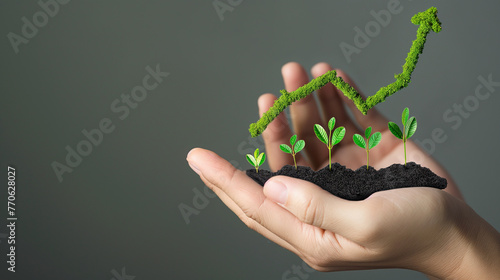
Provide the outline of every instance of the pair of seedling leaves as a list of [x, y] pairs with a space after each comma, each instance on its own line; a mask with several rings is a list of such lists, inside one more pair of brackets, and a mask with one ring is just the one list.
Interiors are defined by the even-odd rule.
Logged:
[[413, 136], [416, 131], [417, 127], [417, 121], [415, 117], [409, 117], [409, 109], [405, 107], [402, 114], [402, 118], [403, 130], [400, 129], [398, 125], [393, 122], [389, 122], [388, 125], [389, 129], [394, 136], [398, 138], [403, 140], [404, 145], [405, 167], [407, 162], [406, 155], [406, 141], [412, 136]]
[[291, 147], [286, 144], [281, 144], [280, 147], [281, 150], [286, 153], [292, 154], [292, 155], [294, 162], [295, 167], [297, 168], [296, 160], [295, 155], [302, 150], [305, 146], [305, 142], [306, 141], [302, 140], [297, 141], [297, 135], [293, 135], [290, 139], [290, 141]]
[[[325, 144], [326, 144], [329, 151], [329, 167], [331, 170], [331, 153], [333, 146], [334, 146], [341, 142], [345, 135], [346, 131], [344, 127], [342, 126], [334, 130], [335, 123], [335, 119], [333, 116], [328, 123], [329, 134], [328, 135], [323, 127], [319, 124], [315, 124], [314, 131], [318, 139]], [[380, 143], [382, 136], [380, 132], [375, 132], [372, 136], [372, 127], [367, 127], [365, 131], [366, 141], [362, 136], [358, 134], [353, 134], [353, 140], [355, 144], [362, 148], [366, 150], [367, 154], [367, 170], [369, 166], [368, 158], [369, 160], [369, 150], [370, 150]]]
[[[335, 126], [335, 119], [333, 116], [328, 123], [329, 134], [320, 124], [314, 124], [314, 131], [318, 139], [325, 144], [326, 144], [329, 151], [329, 167], [331, 170], [331, 152], [334, 146], [341, 142], [345, 135], [346, 131], [343, 126], [339, 127], [334, 130]], [[403, 141], [404, 145], [404, 149], [405, 167], [406, 165], [406, 140], [413, 136], [417, 128], [417, 122], [415, 117], [409, 117], [409, 109], [405, 108], [403, 111], [401, 120], [403, 125], [403, 130], [400, 129], [398, 125], [393, 122], [388, 122], [388, 127], [392, 134]], [[372, 127], [367, 127], [364, 134], [365, 138], [359, 134], [353, 134], [353, 142], [358, 146], [366, 150], [367, 156], [367, 169], [369, 169], [369, 151], [380, 143], [383, 135], [379, 132], [372, 133]], [[296, 158], [296, 154], [300, 152], [305, 146], [305, 141], [301, 140], [297, 141], [297, 135], [293, 135], [290, 139], [290, 147], [286, 144], [281, 144], [280, 149], [284, 152], [292, 155], [295, 167], [297, 170]], [[258, 169], [265, 161], [265, 153], [259, 153], [259, 149], [256, 149], [253, 156], [249, 154], [246, 156], [249, 163], [255, 167], [258, 174]]]
[[258, 148], [254, 151], [254, 155], [247, 154], [246, 157], [247, 161], [256, 168], [256, 172], [258, 173], [258, 168], [264, 163], [266, 158], [265, 153], [260, 153], [259, 149]]
[[[333, 117], [328, 121], [329, 134], [327, 134], [325, 130], [321, 125], [317, 124], [314, 125], [314, 131], [316, 135], [320, 141], [327, 145], [329, 151], [330, 167], [331, 170], [331, 151], [334, 145], [338, 144], [344, 137], [346, 131], [344, 127], [339, 127], [334, 130], [335, 122], [335, 118]], [[297, 170], [296, 157], [295, 159], [296, 154], [302, 150], [305, 146], [305, 141], [301, 140], [297, 141], [297, 135], [293, 135], [290, 140], [291, 147], [286, 144], [281, 144], [280, 149], [284, 152], [292, 155], [294, 162], [295, 167]]]

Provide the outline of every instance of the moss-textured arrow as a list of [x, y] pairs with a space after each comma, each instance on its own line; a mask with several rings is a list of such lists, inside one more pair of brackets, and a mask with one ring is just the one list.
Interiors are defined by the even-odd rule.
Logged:
[[432, 30], [437, 33], [441, 31], [441, 23], [437, 16], [437, 9], [431, 6], [427, 11], [419, 13], [413, 16], [411, 20], [413, 24], [419, 25], [417, 32], [417, 37], [413, 42], [407, 57], [401, 73], [395, 75], [396, 81], [386, 86], [379, 89], [376, 94], [368, 97], [365, 101], [358, 92], [341, 78], [336, 76], [336, 71], [330, 71], [321, 76], [314, 79], [303, 86], [292, 92], [287, 92], [285, 89], [280, 91], [282, 95], [275, 101], [273, 105], [257, 122], [250, 125], [249, 130], [253, 138], [260, 135], [266, 128], [270, 122], [274, 120], [283, 110], [293, 102], [300, 100], [315, 91], [321, 88], [330, 82], [338, 89], [342, 91], [356, 106], [365, 116], [369, 109], [370, 109], [380, 102], [384, 102], [386, 98], [405, 87], [410, 83], [412, 74], [418, 61], [419, 56], [423, 51], [426, 40], [427, 34]]

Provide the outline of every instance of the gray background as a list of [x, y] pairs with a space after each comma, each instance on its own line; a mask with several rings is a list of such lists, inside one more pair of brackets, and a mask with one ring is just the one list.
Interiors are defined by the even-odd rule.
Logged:
[[[6, 273], [6, 239], [0, 237], [0, 279], [118, 279], [114, 273], [124, 271], [137, 279], [283, 279], [284, 273], [302, 262], [299, 258], [248, 229], [217, 198], [213, 198], [186, 224], [178, 209], [181, 203], [193, 207], [194, 190], [204, 192], [204, 185], [185, 163], [186, 152], [197, 146], [212, 149], [242, 169], [249, 169], [243, 154], [262, 145], [261, 138], [250, 140], [247, 128], [257, 117], [256, 99], [264, 92], [278, 93], [284, 87], [279, 68], [288, 61], [297, 61], [309, 69], [317, 62], [326, 61], [350, 74], [364, 92], [370, 95], [393, 80], [393, 73], [399, 73], [417, 29], [410, 21], [411, 16], [436, 4], [444, 30], [439, 34], [431, 33], [410, 86], [376, 107], [390, 119], [399, 120], [401, 109], [408, 105], [420, 123], [415, 139], [429, 139], [434, 128], [442, 128], [448, 137], [445, 143], [437, 144], [433, 156], [446, 167], [459, 184], [469, 204], [495, 228], [500, 229], [497, 174], [499, 153], [497, 146], [499, 137], [497, 108], [499, 88], [463, 121], [457, 129], [443, 119], [443, 113], [472, 96], [481, 76], [500, 81], [498, 28], [500, 24], [498, 1], [401, 1], [402, 10], [348, 63], [339, 47], [341, 41], [354, 45], [354, 27], [364, 28], [374, 18], [369, 12], [387, 9], [387, 1], [244, 1], [219, 17], [211, 1], [71, 1], [60, 8], [27, 44], [21, 44], [17, 55], [7, 37], [10, 31], [20, 35], [24, 16], [33, 23], [33, 15], [42, 10], [37, 1], [3, 1], [0, 5], [0, 68], [0, 152], [2, 189], [0, 193], [0, 234], [6, 234], [6, 170], [9, 163], [17, 167], [17, 273]], [[116, 128], [71, 172], [64, 175], [60, 183], [50, 165], [54, 160], [64, 164], [67, 145], [74, 147], [85, 138], [81, 131], [97, 128], [102, 118], [110, 118]], [[123, 120], [109, 108], [112, 102], [141, 83], [148, 65], [154, 67], [171, 74]], [[327, 273], [312, 272], [302, 277], [310, 279], [426, 279], [419, 273], [402, 270], [378, 270], [372, 271]]]

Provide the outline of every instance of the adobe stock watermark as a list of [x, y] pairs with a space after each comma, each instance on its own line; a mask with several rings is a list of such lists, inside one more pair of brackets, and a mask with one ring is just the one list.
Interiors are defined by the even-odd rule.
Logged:
[[110, 271], [111, 273], [114, 277], [109, 280], [134, 280], [135, 278], [135, 276], [129, 275], [127, 275], [125, 267], [122, 267], [121, 272], [122, 273], [117, 273], [119, 272], [114, 269], [113, 269]]
[[179, 203], [178, 208], [187, 226], [190, 224], [192, 215], [199, 215], [209, 204], [211, 199], [217, 197], [217, 195], [207, 187], [203, 185], [203, 191], [197, 188], [193, 188], [192, 191], [194, 194], [191, 203], [185, 204], [187, 203]]
[[386, 9], [383, 9], [377, 12], [373, 10], [370, 11], [370, 14], [374, 19], [366, 23], [363, 29], [357, 26], [356, 25], [353, 29], [355, 33], [353, 40], [353, 45], [345, 42], [341, 42], [339, 46], [347, 62], [351, 63], [353, 54], [359, 54], [371, 43], [372, 39], [378, 36], [381, 32], [383, 28], [387, 27], [390, 23], [394, 15], [398, 15], [402, 12], [404, 7], [401, 4], [399, 0], [389, 0], [387, 3]]
[[7, 37], [15, 53], [18, 54], [19, 52], [19, 46], [22, 44], [28, 44], [30, 39], [33, 39], [38, 33], [40, 29], [45, 27], [48, 23], [50, 18], [54, 18], [60, 11], [62, 5], [65, 5], [71, 1], [69, 0], [39, 0], [37, 3], [41, 9], [36, 12], [32, 15], [31, 20], [23, 16], [21, 20], [23, 24], [19, 34], [12, 32], [7, 33]]
[[[443, 112], [442, 117], [443, 122], [447, 124], [451, 130], [458, 130], [462, 125], [465, 120], [470, 118], [480, 107], [481, 103], [487, 101], [497, 91], [500, 86], [500, 80], [496, 81], [492, 80], [494, 75], [490, 74], [486, 77], [481, 75], [477, 77], [478, 83], [475, 88], [474, 92], [464, 97], [462, 101], [455, 103]], [[430, 155], [434, 154], [438, 145], [446, 142], [449, 139], [447, 131], [441, 127], [436, 127], [431, 131], [431, 136], [422, 140], [416, 139], [415, 142]], [[423, 162], [425, 157], [423, 157], [420, 152], [414, 151], [409, 154], [409, 158], [413, 158], [415, 162]]]
[[214, 0], [212, 3], [213, 6], [221, 22], [225, 20], [224, 15], [227, 12], [233, 12], [237, 6], [238, 7], [243, 1], [244, 0]]
[[[89, 130], [85, 129], [81, 130], [83, 139], [74, 145], [66, 145], [65, 149], [67, 153], [65, 159], [62, 164], [58, 161], [52, 161], [51, 166], [59, 182], [63, 182], [63, 174], [70, 173], [83, 162], [83, 158], [89, 156], [95, 148], [99, 146], [103, 141], [106, 134], [112, 133], [116, 128], [115, 122], [110, 118], [104, 117], [98, 122], [97, 127]], [[119, 98], [114, 99], [110, 104], [110, 110], [118, 120], [123, 121], [128, 118], [132, 110], [138, 108], [139, 104], [145, 100], [153, 90], [157, 88], [170, 73], [161, 71], [158, 63], [154, 69], [150, 66], [144, 67], [147, 73], [142, 79], [142, 83], [132, 88], [129, 94], [122, 93]]]
[[304, 280], [309, 279], [311, 273], [313, 273], [317, 271], [315, 270], [310, 267], [304, 262], [302, 262], [301, 265], [292, 265], [290, 269], [286, 270], [282, 275], [282, 280]]

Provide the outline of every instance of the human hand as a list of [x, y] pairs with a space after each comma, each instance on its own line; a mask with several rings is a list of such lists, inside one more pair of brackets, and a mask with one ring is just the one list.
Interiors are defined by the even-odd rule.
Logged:
[[274, 242], [296, 254], [314, 269], [321, 271], [353, 270], [383, 268], [403, 268], [415, 270], [443, 279], [500, 279], [500, 272], [497, 264], [500, 259], [500, 235], [462, 201], [443, 191], [431, 188], [417, 187], [378, 192], [361, 201], [348, 201], [334, 196], [310, 182], [283, 176], [273, 177], [262, 187], [249, 178], [244, 172], [236, 169], [228, 162], [212, 152], [197, 148], [189, 153], [187, 159], [192, 169], [199, 174], [204, 183], [249, 227]]
[[[500, 248], [498, 233], [461, 201], [442, 191], [429, 188], [410, 188], [379, 192], [362, 201], [347, 201], [334, 196], [311, 183], [293, 178], [278, 176], [271, 178], [263, 188], [228, 162], [212, 152], [194, 148], [188, 155], [188, 162], [200, 177], [245, 224], [276, 243], [296, 254], [312, 267], [318, 270], [325, 271], [396, 267], [417, 270], [440, 278], [471, 279], [486, 271], [489, 276], [478, 279], [486, 279], [496, 273], [490, 263], [481, 261], [486, 255], [488, 259], [500, 260], [500, 252], [491, 249]], [[365, 118], [354, 108], [353, 113], [358, 124], [364, 128], [370, 126], [388, 136], [381, 143], [393, 138], [395, 142], [378, 147], [379, 152], [373, 151], [371, 165], [377, 168], [401, 161], [402, 145], [396, 138], [389, 135], [386, 128], [387, 122], [381, 115], [372, 109]], [[279, 144], [287, 142], [291, 134], [285, 117], [281, 115], [271, 123], [263, 134], [270, 166], [273, 171], [290, 162], [279, 150]], [[323, 123], [312, 100], [307, 98], [291, 105], [293, 125], [300, 139], [314, 139], [313, 123]], [[334, 111], [338, 124], [346, 127], [349, 137], [358, 132], [355, 122], [349, 119], [342, 104], [344, 97], [333, 89], [324, 88], [318, 93], [323, 110], [329, 118]], [[333, 160], [354, 168], [364, 165], [364, 154], [350, 142], [335, 148]], [[305, 72], [298, 64], [291, 63], [283, 67], [283, 74], [288, 92], [308, 81]], [[299, 165], [309, 165], [316, 168], [327, 165], [327, 151], [318, 151], [311, 147], [307, 152], [310, 162], [299, 158]], [[261, 114], [270, 106], [275, 97], [268, 94], [259, 98], [259, 109]], [[429, 157], [425, 165], [451, 182], [451, 178]], [[313, 76], [318, 76], [330, 69], [325, 63], [313, 67]], [[339, 70], [339, 75], [352, 84], [349, 78]], [[357, 154], [351, 162], [345, 159], [352, 157], [351, 153]], [[407, 143], [410, 149], [418, 147], [412, 143]], [[393, 152], [401, 146], [401, 152]], [[469, 260], [466, 266], [462, 260]]]
[[[377, 169], [390, 166], [395, 163], [403, 163], [403, 142], [392, 135], [388, 128], [388, 120], [374, 108], [370, 109], [364, 116], [347, 97], [330, 83], [316, 92], [320, 104], [317, 104], [312, 94], [290, 105], [290, 111], [293, 129], [300, 139], [304, 139], [306, 143], [304, 150], [307, 160], [299, 153], [297, 157], [297, 165], [309, 166], [315, 170], [325, 167], [328, 163], [328, 149], [316, 138], [313, 128], [314, 124], [321, 124], [324, 128], [331, 117], [336, 117], [336, 127], [343, 126], [347, 129], [344, 140], [332, 148], [332, 162], [337, 162], [354, 170], [366, 164], [366, 152], [354, 144], [352, 138], [355, 133], [364, 135], [364, 130], [369, 126], [373, 127], [373, 132], [378, 131], [382, 132], [382, 140], [378, 146], [370, 151], [370, 165]], [[279, 145], [288, 142], [293, 133], [284, 114], [280, 114], [267, 128], [262, 134], [265, 144], [268, 163], [271, 170], [275, 171], [288, 164], [293, 165], [292, 158], [280, 150]], [[446, 190], [457, 197], [463, 199], [457, 186], [449, 174], [430, 156], [412, 141], [407, 140], [407, 151], [408, 161], [414, 161], [428, 168], [438, 175], [447, 179], [448, 185]], [[309, 82], [308, 75], [300, 64], [292, 62], [283, 66], [282, 73], [286, 91], [291, 92]], [[258, 101], [259, 112], [261, 116], [272, 106], [277, 97], [271, 94], [263, 94]], [[318, 63], [310, 70], [314, 79], [333, 69], [327, 63]], [[341, 70], [336, 70], [339, 76], [361, 93], [350, 77]], [[355, 119], [350, 118], [347, 112], [346, 107], [350, 110]], [[324, 115], [320, 114], [320, 108]]]

